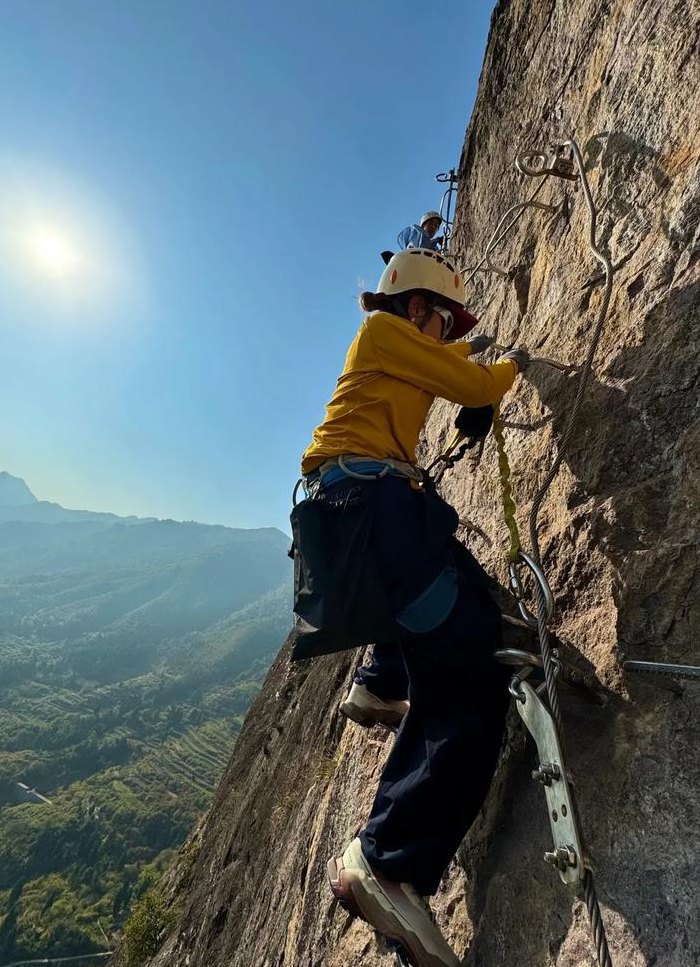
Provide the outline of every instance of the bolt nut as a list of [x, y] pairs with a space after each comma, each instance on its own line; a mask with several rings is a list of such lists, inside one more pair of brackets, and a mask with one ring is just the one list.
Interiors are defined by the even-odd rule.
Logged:
[[531, 777], [546, 786], [551, 786], [553, 780], [559, 780], [561, 777], [561, 772], [559, 768], [556, 764], [546, 763], [542, 763], [537, 770], [532, 770]]
[[568, 847], [557, 847], [554, 851], [545, 853], [544, 858], [545, 862], [559, 870], [564, 871], [568, 868], [573, 868], [577, 866], [578, 861], [576, 851], [570, 846]]

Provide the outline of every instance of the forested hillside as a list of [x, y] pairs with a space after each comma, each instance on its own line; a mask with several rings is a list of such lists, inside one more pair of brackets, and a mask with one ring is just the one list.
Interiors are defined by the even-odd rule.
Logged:
[[134, 897], [144, 891], [207, 805], [228, 758], [246, 710], [288, 628], [290, 567], [286, 554], [288, 539], [274, 528], [254, 531], [72, 511], [35, 500], [23, 481], [3, 475], [0, 489], [0, 962], [105, 949], [114, 929], [122, 923]]

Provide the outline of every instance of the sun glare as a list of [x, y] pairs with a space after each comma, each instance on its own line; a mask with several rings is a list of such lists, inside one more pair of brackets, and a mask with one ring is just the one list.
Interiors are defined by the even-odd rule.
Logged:
[[122, 321], [126, 312], [142, 307], [146, 292], [137, 262], [141, 247], [122, 211], [113, 209], [112, 201], [86, 184], [74, 184], [60, 173], [36, 165], [31, 159], [21, 164], [0, 154], [0, 294], [16, 302], [18, 320], [31, 318], [37, 326], [55, 324], [79, 328], [88, 326], [102, 332], [118, 318]]
[[69, 240], [57, 233], [51, 232], [43, 232], [36, 235], [32, 240], [32, 252], [40, 266], [57, 276], [64, 276], [75, 269], [79, 261], [78, 254]]

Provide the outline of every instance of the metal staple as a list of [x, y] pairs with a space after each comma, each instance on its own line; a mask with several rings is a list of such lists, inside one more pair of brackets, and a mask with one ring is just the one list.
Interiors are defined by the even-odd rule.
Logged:
[[[544, 186], [546, 179], [546, 175], [527, 201], [511, 207], [502, 217], [489, 239], [483, 256], [464, 281], [465, 288], [484, 264], [489, 264], [490, 252], [501, 242], [520, 219], [525, 210], [531, 207], [542, 208], [540, 204], [534, 201]], [[514, 217], [498, 235], [499, 229], [502, 223], [512, 210], [518, 210]], [[495, 271], [492, 267], [486, 271]], [[468, 267], [462, 271], [469, 271]]]

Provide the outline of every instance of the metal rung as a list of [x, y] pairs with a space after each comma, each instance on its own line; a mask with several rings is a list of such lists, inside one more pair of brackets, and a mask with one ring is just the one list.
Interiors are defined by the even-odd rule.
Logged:
[[527, 665], [534, 667], [543, 668], [543, 663], [541, 655], [527, 651], [523, 649], [510, 648], [498, 649], [493, 656], [502, 664], [518, 666]]
[[634, 661], [630, 660], [623, 663], [623, 670], [649, 676], [659, 676], [675, 678], [680, 678], [685, 680], [700, 681], [700, 666], [685, 665], [677, 664], [642, 661]]
[[[503, 664], [518, 667], [544, 668], [541, 654], [531, 652], [524, 649], [512, 648], [502, 648], [493, 653], [496, 660]], [[592, 676], [586, 674], [557, 655], [554, 660], [557, 677], [564, 683], [571, 686], [594, 688], [595, 682]]]

